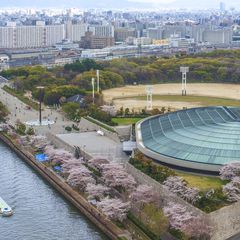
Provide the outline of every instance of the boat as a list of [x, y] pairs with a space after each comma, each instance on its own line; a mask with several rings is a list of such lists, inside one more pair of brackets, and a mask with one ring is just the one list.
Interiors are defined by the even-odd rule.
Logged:
[[12, 215], [13, 215], [13, 211], [11, 207], [0, 197], [0, 214], [4, 217], [8, 217]]

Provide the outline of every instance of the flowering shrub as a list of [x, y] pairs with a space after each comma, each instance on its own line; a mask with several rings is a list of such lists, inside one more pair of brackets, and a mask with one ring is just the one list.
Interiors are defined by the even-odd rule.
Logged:
[[96, 185], [91, 183], [88, 183], [86, 188], [86, 192], [88, 195], [88, 199], [96, 199], [98, 201], [102, 199], [108, 194], [109, 194], [110, 190], [111, 189], [107, 187], [100, 184]]
[[220, 169], [219, 173], [222, 180], [230, 180], [237, 176], [240, 176], [240, 162], [232, 162], [230, 163], [225, 165]]
[[240, 177], [233, 177], [230, 183], [229, 183], [224, 186], [223, 187], [223, 193], [226, 194], [227, 198], [230, 202], [235, 202], [240, 200]]

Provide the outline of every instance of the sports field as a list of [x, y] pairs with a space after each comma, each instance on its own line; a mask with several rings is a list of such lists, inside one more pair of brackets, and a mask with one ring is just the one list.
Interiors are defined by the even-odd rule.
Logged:
[[[188, 108], [202, 106], [215, 106], [219, 105], [232, 106], [240, 106], [240, 85], [230, 84], [207, 84], [198, 83], [194, 84], [187, 84], [187, 96], [181, 96], [181, 84], [161, 84], [153, 85], [153, 107], [169, 107], [177, 109], [181, 109], [184, 107]], [[137, 109], [141, 109], [146, 107], [146, 86], [142, 85], [138, 85], [136, 86], [127, 86], [103, 91], [105, 101], [109, 102], [113, 101], [114, 105], [118, 108], [122, 107], [126, 107]]]

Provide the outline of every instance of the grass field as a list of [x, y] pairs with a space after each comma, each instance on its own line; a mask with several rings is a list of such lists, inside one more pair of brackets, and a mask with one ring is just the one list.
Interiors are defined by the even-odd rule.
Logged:
[[128, 125], [136, 123], [142, 119], [143, 118], [112, 118], [112, 120], [113, 122], [118, 124], [119, 125]]
[[191, 187], [195, 187], [203, 191], [206, 191], [212, 189], [216, 189], [221, 188], [222, 185], [226, 184], [226, 182], [222, 180], [218, 177], [208, 176], [204, 176], [196, 175], [188, 173], [181, 172], [177, 172], [177, 175], [182, 177], [188, 182]]
[[[181, 109], [185, 107], [189, 108], [203, 106], [214, 106], [218, 105], [235, 106], [240, 106], [240, 84], [221, 84], [213, 83], [205, 84], [201, 83], [187, 84], [187, 92], [188, 96], [181, 96], [181, 84], [174, 84], [159, 84], [153, 85], [153, 108], [169, 107], [173, 109]], [[134, 86], [131, 85], [123, 87], [103, 91], [104, 99], [106, 102], [110, 102], [114, 104], [117, 109], [123, 107], [127, 107], [131, 109], [140, 110], [146, 107], [146, 85], [140, 85]]]
[[[188, 95], [190, 96], [172, 95], [153, 95], [153, 101], [158, 100], [172, 102], [186, 102], [195, 103], [204, 106], [240, 106], [240, 100], [236, 100], [227, 98], [220, 98], [214, 97], [200, 96]], [[146, 100], [146, 96], [139, 96], [135, 97], [130, 97], [122, 98], [124, 97], [118, 98], [115, 99], [126, 99], [139, 100], [141, 101]]]

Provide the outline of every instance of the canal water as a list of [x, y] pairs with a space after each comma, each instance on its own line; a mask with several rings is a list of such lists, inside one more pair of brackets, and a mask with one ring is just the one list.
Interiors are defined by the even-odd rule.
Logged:
[[14, 215], [8, 218], [0, 217], [0, 240], [107, 240], [108, 238], [79, 212], [78, 210], [58, 194], [54, 189], [7, 147], [0, 142], [0, 196], [14, 209]]

